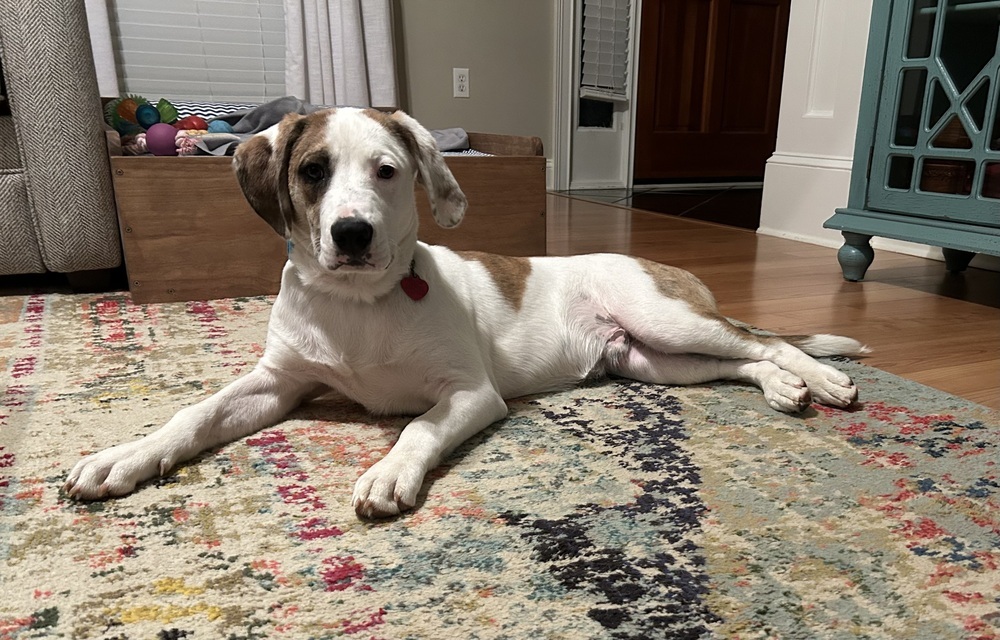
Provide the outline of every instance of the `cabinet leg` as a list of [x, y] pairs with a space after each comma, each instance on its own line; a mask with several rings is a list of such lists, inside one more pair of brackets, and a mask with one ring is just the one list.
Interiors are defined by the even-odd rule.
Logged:
[[872, 236], [844, 231], [842, 233], [845, 239], [845, 243], [838, 252], [837, 256], [845, 279], [854, 282], [863, 280], [866, 272], [874, 260], [874, 252], [870, 244]]
[[955, 273], [965, 271], [975, 254], [976, 253], [947, 248], [942, 248], [943, 254], [945, 259], [947, 271]]

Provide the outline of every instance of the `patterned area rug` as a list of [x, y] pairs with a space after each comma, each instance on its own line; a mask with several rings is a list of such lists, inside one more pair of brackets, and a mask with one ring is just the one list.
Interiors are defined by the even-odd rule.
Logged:
[[0, 354], [5, 386], [0, 408], [0, 637], [5, 638], [633, 638], [997, 638], [1000, 634], [1000, 416], [981, 407], [859, 364], [839, 361], [862, 388], [863, 404], [851, 412], [814, 408], [797, 418], [768, 410], [759, 391], [736, 383], [674, 389], [619, 380], [512, 402], [510, 416], [461, 447], [426, 483], [417, 510], [392, 521], [359, 522], [350, 506], [351, 487], [361, 471], [387, 452], [406, 419], [372, 419], [351, 403], [326, 398], [303, 407], [279, 425], [205, 455], [124, 498], [92, 503], [71, 502], [59, 489], [80, 455], [148, 433], [182, 408], [249, 370], [262, 352], [269, 298], [139, 306], [123, 295], [14, 297], [0, 299]]

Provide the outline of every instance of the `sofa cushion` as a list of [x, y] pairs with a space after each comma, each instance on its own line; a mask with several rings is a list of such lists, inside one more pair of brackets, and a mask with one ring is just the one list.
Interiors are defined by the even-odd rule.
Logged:
[[40, 253], [28, 201], [24, 175], [20, 171], [0, 170], [0, 201], [3, 205], [0, 209], [0, 226], [4, 231], [0, 236], [0, 274], [39, 273], [46, 271]]
[[20, 155], [18, 150], [13, 121], [10, 116], [0, 116], [0, 170], [8, 169], [19, 169], [21, 165]]

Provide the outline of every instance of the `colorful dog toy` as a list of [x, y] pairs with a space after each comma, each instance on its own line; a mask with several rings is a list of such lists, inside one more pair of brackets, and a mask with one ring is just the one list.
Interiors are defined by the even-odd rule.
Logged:
[[155, 155], [160, 156], [173, 156], [177, 155], [177, 150], [175, 141], [177, 130], [171, 125], [164, 123], [158, 123], [153, 125], [146, 131], [146, 145], [148, 150]]

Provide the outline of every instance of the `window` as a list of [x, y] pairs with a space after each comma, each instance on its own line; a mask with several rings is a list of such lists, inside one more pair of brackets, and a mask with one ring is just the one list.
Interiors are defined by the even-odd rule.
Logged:
[[162, 97], [181, 100], [208, 100], [230, 102], [262, 102], [284, 95], [284, 16], [281, 0], [112, 0], [109, 5], [119, 79], [124, 92], [141, 95], [153, 102]]
[[629, 41], [629, 22], [630, 0], [583, 0], [581, 71], [581, 96], [626, 99]]

